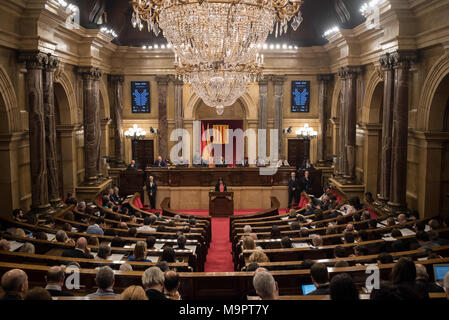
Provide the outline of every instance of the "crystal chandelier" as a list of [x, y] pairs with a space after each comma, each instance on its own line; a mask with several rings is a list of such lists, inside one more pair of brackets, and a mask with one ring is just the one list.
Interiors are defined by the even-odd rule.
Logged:
[[197, 94], [207, 105], [217, 108], [217, 113], [223, 113], [223, 107], [231, 105], [245, 93], [247, 84], [263, 78], [263, 55], [258, 54], [260, 49], [270, 33], [274, 32], [276, 37], [281, 35], [287, 31], [289, 21], [295, 31], [303, 21], [300, 10], [302, 0], [133, 0], [133, 8], [132, 23], [135, 28], [143, 29], [145, 22], [149, 31], [153, 31], [157, 37], [161, 28], [169, 44], [175, 53], [175, 66], [178, 77], [186, 83], [191, 84]]

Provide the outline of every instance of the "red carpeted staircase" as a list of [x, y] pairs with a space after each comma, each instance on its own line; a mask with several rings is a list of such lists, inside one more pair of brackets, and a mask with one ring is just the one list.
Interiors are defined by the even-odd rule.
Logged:
[[[234, 266], [231, 253], [232, 247], [229, 237], [229, 225], [230, 221], [229, 218], [211, 218], [212, 230], [212, 238], [208, 252], [205, 265], [205, 272], [234, 272]], [[183, 213], [187, 213], [199, 215], [208, 215], [208, 210], [182, 210]], [[242, 215], [255, 213], [262, 210], [239, 210], [234, 212], [234, 215]]]

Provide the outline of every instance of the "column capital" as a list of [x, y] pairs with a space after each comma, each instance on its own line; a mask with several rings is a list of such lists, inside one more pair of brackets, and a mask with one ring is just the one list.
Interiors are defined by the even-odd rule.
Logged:
[[24, 51], [19, 53], [19, 61], [21, 62], [25, 62], [27, 70], [28, 69], [43, 69], [48, 62], [49, 59], [49, 55], [40, 51]]
[[171, 79], [170, 78], [171, 75], [158, 75], [160, 76], [156, 76], [156, 81], [158, 84], [159, 85], [167, 85], [170, 80], [173, 80]]
[[48, 61], [47, 59], [45, 66], [44, 64], [44, 69], [48, 71], [55, 71], [59, 68], [60, 62], [58, 57], [50, 54], [48, 54]]
[[321, 74], [317, 75], [317, 80], [320, 82], [329, 82], [333, 80], [334, 76], [333, 74]]
[[183, 86], [184, 84], [184, 82], [182, 80], [175, 78], [174, 82], [173, 80], [175, 86]]
[[268, 77], [265, 77], [265, 78], [258, 81], [259, 86], [266, 86], [268, 85], [268, 81], [269, 81]]
[[394, 65], [393, 61], [392, 56], [390, 53], [386, 53], [381, 56], [380, 55], [379, 62], [381, 67], [384, 71], [393, 69], [393, 65]]
[[102, 76], [102, 72], [100, 68], [89, 66], [81, 66], [76, 68], [77, 72], [82, 75], [84, 79], [99, 80]]
[[275, 84], [279, 85], [283, 85], [286, 79], [286, 76], [282, 75], [270, 75], [266, 78], [268, 78]]
[[396, 70], [397, 68], [404, 69], [410, 69], [412, 63], [416, 62], [418, 60], [418, 56], [416, 52], [417, 51], [397, 51], [393, 53], [392, 52], [391, 57], [393, 66]]
[[108, 74], [108, 79], [110, 82], [114, 82], [123, 83], [124, 81], [124, 75], [122, 74], [110, 74], [109, 76]]
[[346, 67], [342, 67], [338, 70], [338, 74], [341, 79], [348, 79], [355, 78], [360, 74], [362, 73], [362, 67], [358, 66], [344, 66]]

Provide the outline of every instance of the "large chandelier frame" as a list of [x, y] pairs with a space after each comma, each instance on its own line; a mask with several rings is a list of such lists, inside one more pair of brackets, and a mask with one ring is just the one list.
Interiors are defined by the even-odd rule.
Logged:
[[149, 31], [157, 36], [162, 29], [164, 35], [175, 54], [175, 67], [178, 78], [187, 83], [191, 84], [198, 96], [208, 105], [217, 108], [217, 113], [222, 113], [223, 107], [231, 105], [245, 92], [247, 84], [262, 79], [264, 58], [259, 52], [270, 33], [275, 33], [276, 38], [287, 31], [289, 22], [295, 31], [302, 22], [301, 10], [302, 0], [140, 0], [131, 0], [134, 11], [131, 22], [135, 28], [143, 29], [145, 22]]

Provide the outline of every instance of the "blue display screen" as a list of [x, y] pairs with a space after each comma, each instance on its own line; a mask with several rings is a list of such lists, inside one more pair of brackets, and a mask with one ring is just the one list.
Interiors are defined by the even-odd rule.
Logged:
[[436, 281], [440, 281], [444, 280], [445, 275], [449, 272], [449, 265], [434, 265], [434, 271], [435, 279]]
[[292, 81], [291, 102], [291, 112], [310, 112], [310, 81]]
[[150, 94], [150, 82], [131, 82], [131, 91], [132, 109], [132, 113], [151, 113]]
[[305, 284], [307, 285], [302, 285], [302, 291], [303, 295], [306, 295], [314, 291], [315, 289], [316, 291], [316, 288], [314, 284]]

